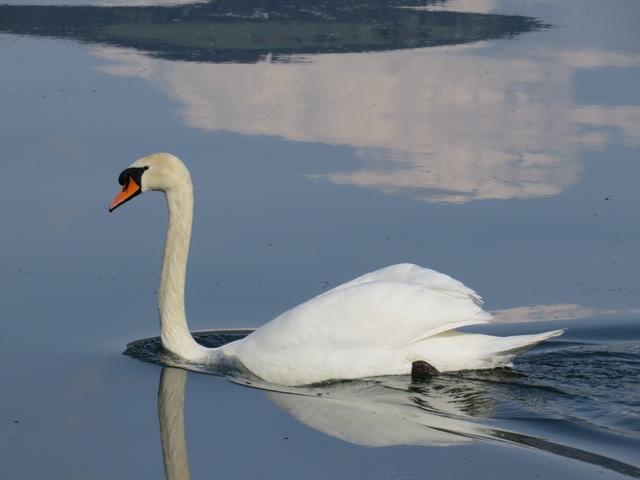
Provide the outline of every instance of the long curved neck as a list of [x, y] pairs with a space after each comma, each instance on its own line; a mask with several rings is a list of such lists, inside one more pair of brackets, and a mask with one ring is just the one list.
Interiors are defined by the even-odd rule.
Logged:
[[206, 349], [195, 342], [189, 332], [185, 312], [184, 294], [186, 270], [191, 232], [193, 211], [193, 191], [190, 181], [175, 189], [165, 192], [169, 214], [168, 224], [158, 296], [161, 327], [161, 338], [163, 346], [168, 350], [182, 358], [194, 360], [203, 355]]

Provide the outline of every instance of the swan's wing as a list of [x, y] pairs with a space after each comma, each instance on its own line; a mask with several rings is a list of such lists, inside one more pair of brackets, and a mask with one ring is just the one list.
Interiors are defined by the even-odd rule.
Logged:
[[479, 305], [483, 304], [482, 298], [476, 292], [459, 281], [445, 274], [413, 264], [407, 263], [403, 263], [386, 267], [360, 276], [350, 281], [340, 285], [332, 289], [325, 293], [326, 294], [357, 285], [374, 282], [394, 282], [419, 285], [453, 296], [464, 298], [468, 297]]
[[310, 351], [319, 355], [330, 352], [334, 355], [366, 349], [380, 353], [397, 351], [411, 344], [442, 332], [467, 325], [488, 322], [492, 316], [483, 311], [478, 297], [473, 291], [447, 275], [412, 265], [403, 265], [394, 266], [365, 275], [322, 294], [282, 314], [250, 335], [233, 347], [229, 346], [229, 353], [236, 354], [241, 358], [294, 360], [299, 352], [304, 352], [307, 358]]

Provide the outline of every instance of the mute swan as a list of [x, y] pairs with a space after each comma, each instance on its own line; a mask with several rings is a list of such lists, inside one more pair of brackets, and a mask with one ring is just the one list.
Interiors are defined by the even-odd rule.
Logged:
[[163, 152], [138, 159], [118, 176], [121, 189], [109, 206], [109, 212], [145, 191], [159, 190], [165, 193], [169, 212], [169, 217], [158, 296], [162, 343], [164, 348], [188, 362], [198, 364], [240, 364], [265, 381], [288, 386], [310, 384], [324, 381], [411, 373], [413, 364], [427, 363], [441, 372], [469, 369], [483, 369], [509, 365], [514, 355], [546, 339], [560, 335], [561, 329], [534, 335], [501, 337], [457, 332], [459, 327], [490, 322], [492, 316], [482, 309], [482, 300], [474, 291], [447, 275], [411, 264], [398, 264], [369, 273], [334, 288], [282, 314], [246, 337], [217, 348], [207, 348], [195, 342], [188, 329], [184, 306], [185, 274], [192, 226], [193, 192], [189, 171], [177, 157]]

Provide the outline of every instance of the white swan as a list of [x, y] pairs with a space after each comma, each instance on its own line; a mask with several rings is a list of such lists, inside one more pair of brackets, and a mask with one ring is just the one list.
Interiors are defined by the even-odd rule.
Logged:
[[254, 374], [268, 382], [290, 386], [308, 384], [329, 380], [410, 373], [414, 361], [425, 361], [441, 372], [469, 369], [482, 369], [509, 365], [513, 356], [541, 341], [562, 334], [561, 330], [532, 335], [501, 337], [457, 332], [458, 327], [489, 322], [492, 316], [481, 308], [482, 300], [475, 292], [449, 276], [411, 264], [394, 265], [366, 274], [326, 292], [282, 314], [246, 337], [218, 348], [207, 348], [196, 343], [188, 329], [184, 306], [184, 285], [192, 222], [193, 193], [190, 175], [184, 164], [174, 155], [159, 153], [139, 159], [120, 174], [119, 183], [123, 186], [110, 205], [111, 211], [143, 192], [157, 190], [165, 192], [169, 213], [169, 219], [158, 295], [162, 343], [165, 349], [189, 362], [201, 364], [215, 364], [223, 362], [239, 362]]

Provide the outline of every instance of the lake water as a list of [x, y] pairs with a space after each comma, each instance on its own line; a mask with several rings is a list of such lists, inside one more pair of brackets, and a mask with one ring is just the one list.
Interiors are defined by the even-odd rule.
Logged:
[[[3, 0], [0, 10], [0, 123], [3, 153], [1, 285], [2, 289], [0, 479], [220, 478], [248, 479], [593, 478], [640, 477], [640, 194], [640, 5], [634, 0], [564, 2], [560, 0], [340, 1], [189, 2], [141, 0], [44, 2]], [[366, 271], [406, 260], [446, 272], [480, 292], [497, 323], [477, 330], [505, 335], [568, 328], [567, 333], [520, 357], [512, 369], [444, 375], [426, 383], [391, 377], [286, 390], [241, 376], [231, 379], [160, 366], [121, 355], [129, 342], [158, 335], [156, 295], [166, 213], [159, 194], [144, 195], [109, 216], [105, 208], [117, 189], [117, 174], [137, 158], [157, 150], [178, 154], [192, 171], [197, 203], [187, 286], [187, 313], [192, 330], [256, 328], [286, 309]], [[131, 346], [129, 355], [170, 365], [152, 340]], [[202, 340], [216, 345], [244, 332], [203, 334]]]

